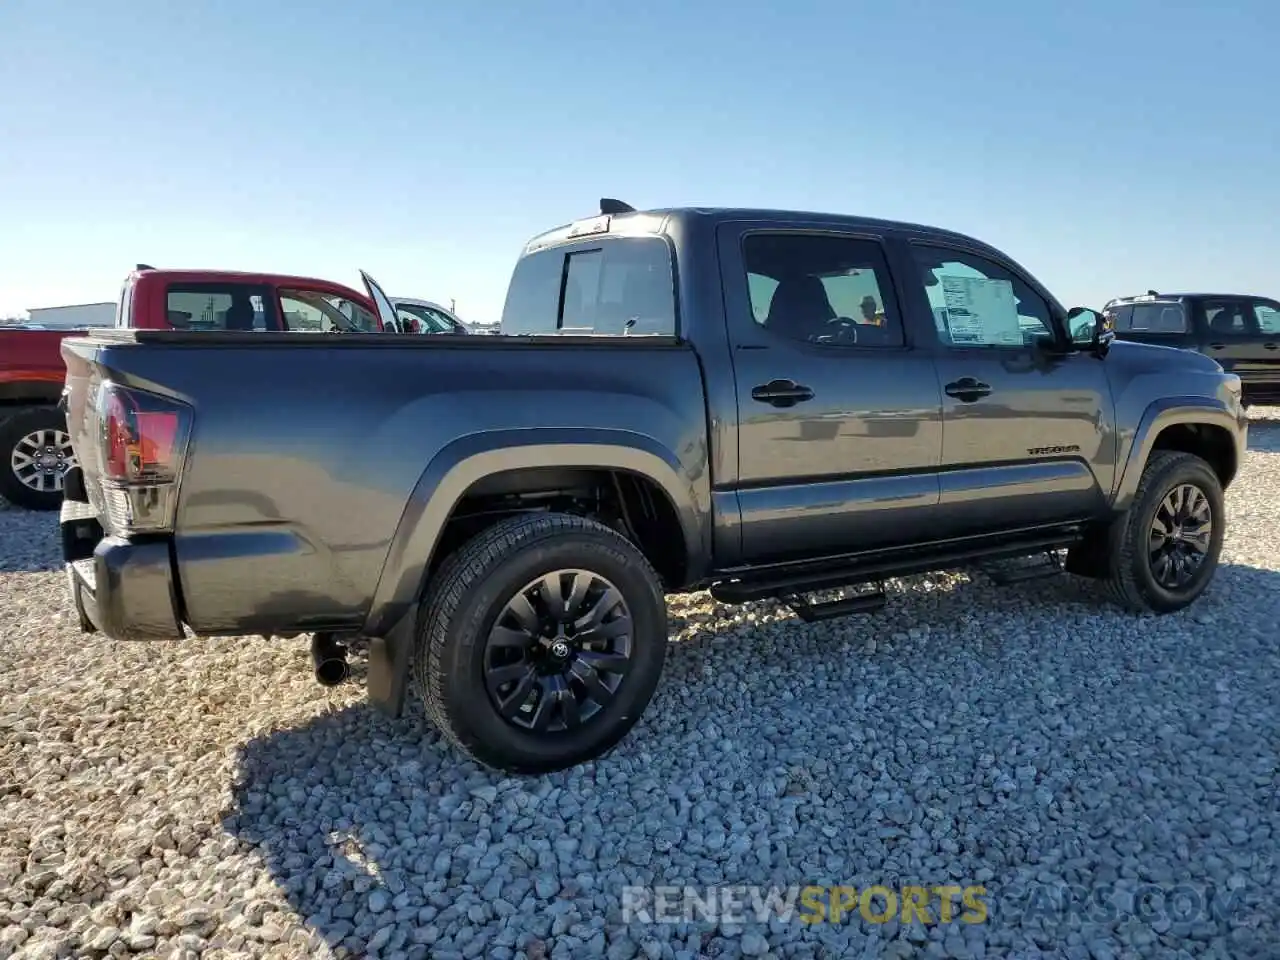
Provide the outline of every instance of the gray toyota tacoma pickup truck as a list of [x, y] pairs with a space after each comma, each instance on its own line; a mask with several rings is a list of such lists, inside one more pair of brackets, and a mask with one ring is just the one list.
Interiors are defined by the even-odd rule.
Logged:
[[[663, 594], [707, 588], [724, 603], [775, 598], [809, 621], [877, 608], [888, 577], [959, 566], [980, 566], [1005, 579], [1061, 572], [1097, 579], [1124, 608], [1161, 614], [1192, 604], [1214, 576], [1224, 532], [1224, 497], [1247, 448], [1239, 379], [1194, 352], [1117, 341], [1094, 311], [1067, 310], [1030, 274], [999, 250], [960, 234], [917, 225], [826, 214], [737, 209], [638, 210], [604, 200], [599, 213], [534, 238], [515, 264], [498, 337], [110, 331], [65, 340], [67, 420], [80, 466], [68, 475], [61, 530], [71, 593], [85, 630], [120, 640], [164, 640], [196, 635], [311, 635], [318, 678], [333, 683], [345, 677], [345, 648], [356, 638], [369, 642], [369, 699], [398, 715], [413, 677], [430, 717], [459, 748], [491, 766], [525, 774], [563, 768], [600, 756], [625, 737], [652, 698], [669, 636]], [[387, 299], [367, 276], [372, 299], [389, 314]]]

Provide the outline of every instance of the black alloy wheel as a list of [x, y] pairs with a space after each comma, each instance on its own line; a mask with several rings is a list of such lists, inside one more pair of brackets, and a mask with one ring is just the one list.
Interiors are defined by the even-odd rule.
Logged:
[[1157, 508], [1151, 522], [1148, 552], [1153, 577], [1159, 586], [1172, 591], [1182, 589], [1191, 581], [1209, 554], [1213, 530], [1212, 507], [1203, 490], [1191, 483], [1181, 483], [1172, 489]]
[[624, 738], [641, 717], [656, 688], [665, 657], [669, 630], [663, 584], [642, 551], [620, 532], [593, 519], [561, 513], [535, 513], [500, 520], [458, 548], [435, 570], [423, 605], [413, 670], [429, 718], [451, 743], [484, 764], [515, 773], [534, 774], [563, 769], [602, 757]]
[[541, 732], [563, 731], [587, 723], [615, 698], [630, 671], [633, 627], [630, 611], [618, 588], [605, 577], [585, 570], [561, 568], [526, 584], [505, 604], [487, 638], [484, 667], [486, 688], [498, 712], [510, 723], [523, 729]]

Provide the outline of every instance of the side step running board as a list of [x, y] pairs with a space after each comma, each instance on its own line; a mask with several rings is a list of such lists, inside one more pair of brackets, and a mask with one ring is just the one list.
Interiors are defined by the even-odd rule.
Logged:
[[952, 569], [967, 565], [1032, 556], [1068, 547], [1080, 541], [1079, 528], [1061, 528], [1048, 533], [994, 542], [952, 542], [927, 551], [857, 555], [826, 563], [798, 565], [790, 569], [782, 568], [770, 573], [746, 573], [746, 579], [720, 581], [711, 585], [710, 593], [717, 601], [733, 604], [795, 596], [799, 594], [879, 582], [895, 577]]
[[998, 586], [1008, 586], [1034, 580], [1056, 576], [1063, 573], [1063, 565], [1053, 553], [1045, 552], [1037, 562], [1025, 563], [989, 563], [981, 565], [980, 569]]
[[789, 608], [801, 619], [809, 623], [834, 619], [858, 613], [870, 613], [882, 609], [886, 603], [886, 597], [881, 589], [873, 592], [826, 602], [812, 603], [797, 595], [793, 595], [782, 598]]

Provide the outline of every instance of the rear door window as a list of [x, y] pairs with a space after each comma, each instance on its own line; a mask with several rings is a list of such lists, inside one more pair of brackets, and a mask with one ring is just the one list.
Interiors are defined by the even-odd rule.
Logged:
[[278, 329], [268, 286], [252, 284], [176, 284], [169, 285], [166, 297], [166, 321], [169, 328], [181, 330], [204, 331], [232, 330], [239, 331]]
[[1257, 335], [1257, 329], [1247, 301], [1231, 298], [1206, 299], [1203, 305], [1206, 327], [1210, 336], [1217, 338], [1242, 338]]
[[774, 336], [835, 348], [870, 347], [901, 347], [904, 343], [903, 327], [882, 245], [874, 240], [828, 233], [778, 232], [760, 231], [745, 235], [742, 246], [748, 293], [754, 321]]
[[670, 249], [663, 238], [612, 238], [543, 250], [523, 256], [513, 272], [503, 312], [500, 332], [505, 335], [570, 334], [620, 336], [676, 334], [675, 300]]

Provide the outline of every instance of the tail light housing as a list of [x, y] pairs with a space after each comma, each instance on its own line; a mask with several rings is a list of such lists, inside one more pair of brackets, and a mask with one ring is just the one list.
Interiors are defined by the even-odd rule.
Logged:
[[102, 497], [102, 511], [106, 526], [119, 535], [166, 532], [172, 530], [179, 486], [191, 431], [192, 411], [188, 405], [138, 389], [107, 382], [101, 385], [98, 396], [98, 479]]

